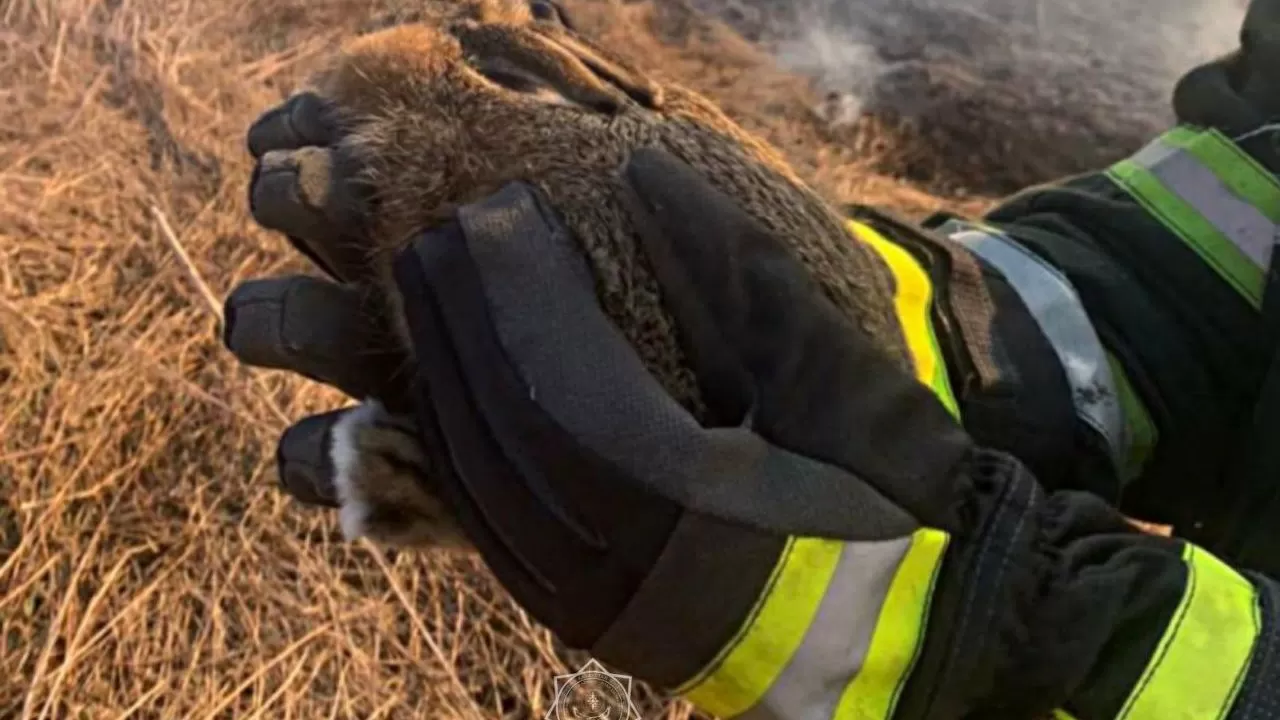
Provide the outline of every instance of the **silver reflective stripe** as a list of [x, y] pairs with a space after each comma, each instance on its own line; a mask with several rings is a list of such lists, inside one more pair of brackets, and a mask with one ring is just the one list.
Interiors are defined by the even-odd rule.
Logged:
[[1268, 267], [1278, 227], [1258, 209], [1232, 191], [1215, 173], [1189, 152], [1156, 139], [1129, 159], [1147, 169], [1159, 179], [1162, 184], [1214, 226], [1257, 266], [1264, 270]]
[[844, 692], [863, 666], [890, 586], [912, 543], [909, 537], [877, 542], [845, 543], [830, 582], [801, 645], [758, 703], [734, 720], [827, 720], [833, 717]]
[[1096, 430], [1105, 441], [1116, 469], [1120, 471], [1128, 451], [1128, 432], [1118, 394], [1105, 351], [1070, 281], [1055, 268], [998, 231], [988, 231], [971, 224], [949, 221], [939, 230], [984, 259], [1000, 273], [1020, 297], [1055, 350], [1072, 390], [1074, 408], [1078, 417]]

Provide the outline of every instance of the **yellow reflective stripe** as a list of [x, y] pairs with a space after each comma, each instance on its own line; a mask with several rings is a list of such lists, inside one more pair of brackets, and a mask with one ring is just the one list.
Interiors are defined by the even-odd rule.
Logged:
[[[676, 691], [704, 712], [725, 718], [738, 716], [757, 706], [801, 646], [833, 578], [844, 543], [830, 539], [791, 537], [770, 580], [742, 629], [708, 668]], [[912, 544], [895, 574], [880, 610], [864, 662], [841, 694], [835, 717], [845, 720], [889, 720], [921, 651], [933, 592], [950, 536], [942, 531], [923, 527], [912, 535]], [[895, 276], [895, 311], [902, 326], [918, 379], [932, 390], [955, 417], [960, 417], [931, 321], [932, 283], [913, 257], [868, 226], [850, 220], [849, 229], [879, 253]]]
[[903, 687], [918, 658], [921, 649], [933, 594], [949, 537], [946, 532], [925, 528], [914, 533], [911, 547], [895, 576], [881, 610], [864, 664], [842, 694], [834, 716], [835, 720], [887, 719], [892, 717]]
[[1153, 657], [1119, 715], [1118, 720], [1214, 720], [1223, 718], [1230, 709], [1249, 664], [1261, 627], [1260, 611], [1255, 588], [1250, 582], [1205, 550], [1186, 543], [1183, 554], [1187, 572], [1183, 596]]
[[1108, 169], [1105, 174], [1185, 243], [1251, 304], [1260, 308], [1264, 276], [1276, 241], [1280, 236], [1280, 180], [1218, 130], [1179, 126], [1154, 139], [1138, 152]]
[[701, 676], [676, 691], [705, 712], [728, 718], [745, 712], [760, 700], [800, 645], [810, 625], [834, 573], [843, 542], [816, 538], [791, 538], [759, 603], [737, 638], [727, 646], [727, 652]]
[[1213, 171], [1225, 185], [1274, 223], [1280, 223], [1280, 181], [1252, 157], [1219, 131], [1211, 128], [1203, 131], [1180, 125], [1159, 138], [1171, 146], [1184, 149]]
[[924, 384], [930, 387], [953, 416], [959, 417], [959, 410], [950, 385], [946, 366], [942, 359], [930, 315], [932, 300], [932, 285], [927, 275], [910, 253], [889, 241], [868, 225], [850, 219], [849, 227], [858, 237], [869, 244], [884, 260], [895, 277], [895, 309], [913, 359], [917, 378]]
[[[894, 579], [879, 618], [865, 664], [843, 693], [835, 715], [838, 720], [887, 719], [892, 716], [902, 689], [922, 648], [933, 593], [949, 537], [945, 532], [927, 528], [916, 531], [911, 549]], [[938, 344], [931, 317], [932, 285], [928, 276], [910, 253], [889, 241], [868, 225], [850, 220], [849, 226], [856, 236], [869, 244], [884, 260], [895, 277], [895, 310], [906, 337], [918, 379], [929, 387], [953, 416], [959, 418], [960, 414]]]
[[1106, 357], [1112, 373], [1127, 429], [1128, 446], [1126, 455], [1123, 459], [1124, 481], [1130, 481], [1139, 476], [1158, 441], [1158, 431], [1145, 405], [1133, 387], [1122, 365], [1111, 353], [1107, 352]]
[[1111, 167], [1106, 174], [1126, 191], [1145, 209], [1182, 240], [1256, 308], [1260, 308], [1264, 277], [1263, 271], [1251, 262], [1229, 239], [1191, 206], [1165, 187], [1153, 173], [1129, 160], [1124, 160]]

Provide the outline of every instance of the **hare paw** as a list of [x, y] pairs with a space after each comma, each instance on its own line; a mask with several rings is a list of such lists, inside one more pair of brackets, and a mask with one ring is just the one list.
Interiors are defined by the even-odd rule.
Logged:
[[369, 400], [345, 414], [333, 426], [330, 452], [334, 470], [334, 486], [340, 508], [339, 517], [344, 536], [351, 541], [364, 536], [391, 547], [463, 549], [470, 546], [463, 532], [439, 498], [430, 491], [430, 464], [420, 442], [416, 426], [411, 418], [391, 414], [377, 400]]

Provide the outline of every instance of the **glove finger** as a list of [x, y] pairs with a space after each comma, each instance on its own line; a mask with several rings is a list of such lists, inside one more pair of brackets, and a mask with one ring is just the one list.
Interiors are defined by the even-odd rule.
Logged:
[[[771, 442], [807, 457], [826, 459], [861, 476], [918, 517], [945, 517], [951, 497], [925, 479], [946, 480], [972, 443], [934, 395], [842, 315], [792, 253], [721, 192], [712, 187], [691, 168], [661, 151], [637, 151], [625, 169], [630, 196], [627, 200], [639, 234], [699, 378], [728, 397], [735, 413], [750, 407], [752, 427]], [[719, 375], [731, 375], [738, 380], [728, 385]]]
[[363, 227], [367, 206], [365, 194], [353, 180], [357, 175], [355, 164], [347, 154], [331, 149], [309, 146], [294, 150], [272, 150], [265, 153], [253, 170], [249, 186], [251, 214], [260, 225], [287, 234], [291, 243], [326, 272], [339, 280], [351, 281], [369, 277], [368, 259], [370, 250]]
[[263, 113], [249, 128], [246, 139], [248, 149], [253, 158], [260, 158], [269, 151], [298, 149], [307, 146], [328, 146], [337, 142], [340, 133], [336, 117], [330, 104], [312, 92], [305, 92], [291, 97], [282, 104]]
[[307, 417], [286, 429], [278, 442], [276, 454], [278, 481], [282, 489], [298, 501], [306, 505], [331, 508], [338, 508], [339, 504], [334, 482], [334, 467], [330, 453], [333, 427], [351, 408]]
[[1248, 74], [1242, 88], [1242, 94], [1253, 103], [1259, 112], [1273, 121], [1280, 116], [1280, 4], [1272, 0], [1254, 0], [1250, 5], [1242, 25], [1240, 40], [1242, 49], [1247, 54]]
[[1179, 79], [1172, 95], [1173, 110], [1180, 122], [1218, 129], [1229, 136], [1235, 137], [1263, 125], [1267, 117], [1233, 85], [1234, 79], [1246, 71], [1245, 62], [1241, 52], [1237, 50], [1217, 60], [1194, 68]]
[[288, 370], [332, 386], [355, 398], [377, 397], [390, 406], [402, 407], [404, 391], [409, 381], [407, 357], [381, 322], [377, 298], [367, 287], [339, 284], [312, 277], [299, 275], [249, 281], [237, 286], [225, 301], [223, 343], [243, 363], [262, 368]]

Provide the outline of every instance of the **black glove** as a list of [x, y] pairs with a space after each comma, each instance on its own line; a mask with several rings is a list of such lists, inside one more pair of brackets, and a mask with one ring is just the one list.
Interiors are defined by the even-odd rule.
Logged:
[[[239, 285], [225, 300], [223, 342], [241, 361], [260, 368], [288, 370], [329, 385], [356, 399], [375, 399], [395, 414], [413, 411], [408, 399], [413, 373], [408, 354], [392, 334], [385, 313], [385, 294], [368, 275], [367, 248], [362, 237], [363, 220], [369, 211], [368, 198], [359, 194], [359, 186], [345, 181], [354, 175], [354, 162], [340, 151], [337, 123], [328, 106], [315, 95], [303, 93], [264, 113], [249, 129], [246, 144], [256, 163], [247, 188], [252, 216], [265, 227], [284, 233], [293, 247], [312, 261], [329, 279], [300, 275], [254, 280]], [[289, 493], [305, 504], [338, 507], [330, 455], [333, 427], [349, 410], [341, 410], [302, 419], [284, 432], [277, 446], [278, 479]], [[321, 147], [333, 150], [333, 163], [350, 167], [332, 167], [329, 186], [316, 188], [290, 151]]]
[[[521, 605], [568, 643], [660, 685], [676, 687], [709, 663], [743, 624], [797, 535], [867, 543], [867, 567], [878, 567], [923, 525], [965, 535], [978, 506], [969, 489], [970, 442], [934, 395], [845, 321], [794, 257], [688, 167], [661, 153], [640, 150], [627, 165], [624, 181], [643, 241], [717, 424], [705, 428], [667, 395], [596, 303], [593, 280], [581, 254], [534, 192], [518, 184], [460, 212], [458, 220], [421, 238], [398, 259], [396, 270], [420, 371], [416, 396], [426, 444], [453, 464], [436, 480], [489, 565]], [[1002, 495], [998, 502], [1025, 503], [1032, 490], [1029, 481]], [[1001, 541], [983, 549], [1001, 553]]]
[[[800, 265], [730, 201], [685, 166], [659, 153], [642, 151], [629, 163], [625, 177], [642, 238], [718, 426], [702, 427], [664, 392], [598, 305], [586, 261], [553, 215], [529, 188], [517, 185], [460, 212], [458, 221], [425, 234], [397, 260], [396, 273], [416, 351], [413, 403], [430, 456], [453, 459], [429, 482], [442, 493], [491, 567], [520, 603], [573, 647], [592, 647], [604, 635], [675, 538], [710, 538], [734, 555], [706, 559], [738, 573], [740, 607], [707, 626], [726, 633], [746, 613], [790, 534], [858, 540], [899, 538], [922, 526], [957, 529], [964, 482], [956, 471], [971, 449], [967, 438], [934, 396], [843, 319]], [[410, 385], [389, 372], [404, 358], [368, 352], [354, 321], [362, 316], [359, 290], [305, 277], [249, 282], [227, 300], [227, 344], [240, 358], [260, 366], [293, 369], [356, 394], [393, 398]], [[279, 456], [287, 490], [305, 501], [332, 505], [332, 466], [325, 455], [335, 413], [305, 420], [285, 434]]]
[[[1252, 585], [1210, 557], [1175, 540], [1137, 534], [1112, 507], [1088, 495], [1058, 492], [1048, 499], [1016, 460], [974, 447], [929, 390], [873, 348], [840, 317], [794, 258], [688, 168], [661, 153], [642, 151], [626, 165], [622, 188], [715, 420], [708, 428], [671, 400], [599, 307], [583, 255], [533, 190], [519, 183], [459, 212], [455, 220], [425, 234], [400, 255], [394, 268], [416, 354], [405, 397], [419, 424], [409, 432], [442, 464], [424, 479], [442, 494], [491, 568], [517, 601], [566, 643], [660, 686], [677, 689], [710, 713], [729, 717], [752, 711], [778, 717], [809, 717], [816, 706], [859, 717], [1038, 717], [1063, 704], [1078, 718], [1111, 717], [1131, 706], [1154, 718], [1191, 703], [1220, 715], [1244, 673], [1243, 708], [1263, 704], [1272, 670], [1264, 663], [1251, 670], [1243, 634], [1258, 638]], [[297, 366], [337, 384], [358, 383], [360, 347], [344, 362], [301, 361], [308, 344], [262, 342], [299, 351], [267, 355], [279, 367]], [[323, 456], [329, 415], [302, 423], [319, 442], [298, 442]], [[231, 313], [232, 349], [256, 346], [239, 313]], [[333, 470], [322, 461], [309, 464], [311, 498]], [[1166, 646], [1177, 649], [1177, 672], [1155, 672]], [[1200, 692], [1180, 681], [1184, 670], [1207, 678]], [[359, 297], [325, 290], [312, 297]]]
[[[419, 240], [396, 264], [428, 400], [443, 419], [474, 413], [485, 420], [512, 463], [533, 474], [558, 475], [537, 462], [519, 459], [525, 452], [541, 456], [542, 441], [566, 444], [553, 457], [599, 455], [635, 485], [693, 510], [767, 531], [850, 537], [899, 531], [923, 522], [951, 529], [959, 491], [947, 482], [971, 445], [937, 399], [843, 319], [799, 263], [726, 198], [684, 165], [656, 152], [639, 151], [626, 169], [643, 244], [683, 333], [684, 344], [717, 422], [715, 428], [702, 428], [659, 387], [597, 305], [587, 264], [553, 217], [530, 190], [516, 185], [462, 212], [458, 223]], [[445, 423], [444, 435], [475, 432], [474, 425]], [[543, 427], [564, 429], [572, 440], [541, 435]], [[445, 406], [454, 386], [471, 390]], [[456, 383], [442, 373], [449, 364], [458, 364]]]
[[1173, 107], [1179, 122], [1220, 130], [1274, 172], [1280, 172], [1280, 131], [1257, 133], [1265, 125], [1280, 123], [1280, 0], [1251, 0], [1240, 34], [1240, 47], [1227, 55], [1193, 69], [1179, 79], [1173, 94]]

